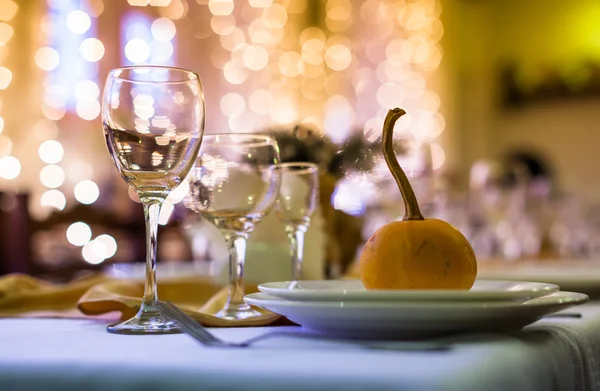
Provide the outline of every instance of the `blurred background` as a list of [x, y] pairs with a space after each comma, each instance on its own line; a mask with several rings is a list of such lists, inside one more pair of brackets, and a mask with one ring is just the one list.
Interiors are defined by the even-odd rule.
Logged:
[[[399, 160], [411, 178], [427, 216], [447, 219], [469, 237], [481, 262], [511, 262], [551, 259], [596, 259], [600, 250], [600, 176], [595, 173], [600, 137], [600, 2], [593, 0], [371, 0], [0, 0], [0, 273], [23, 272], [58, 280], [68, 280], [82, 271], [103, 269], [111, 265], [144, 262], [143, 210], [111, 164], [102, 135], [100, 97], [108, 69], [124, 65], [151, 64], [184, 67], [198, 71], [204, 85], [207, 110], [206, 132], [271, 132], [278, 138], [284, 161], [313, 160], [321, 166], [321, 210], [305, 246], [323, 248], [306, 256], [320, 257], [324, 275], [335, 277], [350, 268], [365, 239], [378, 227], [403, 215], [401, 198], [381, 158], [378, 143], [386, 110], [398, 106], [409, 112], [396, 125]], [[207, 264], [226, 255], [215, 243], [215, 235], [183, 206], [188, 189], [185, 182], [170, 196], [162, 211], [159, 244], [159, 262]], [[286, 249], [284, 232], [267, 221], [252, 239], [261, 258], [274, 253], [264, 244]]]

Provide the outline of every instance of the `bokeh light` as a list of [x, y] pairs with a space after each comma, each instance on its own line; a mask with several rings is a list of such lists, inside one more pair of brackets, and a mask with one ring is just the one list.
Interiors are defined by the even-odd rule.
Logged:
[[106, 249], [106, 259], [110, 258], [116, 254], [118, 248], [117, 241], [111, 235], [107, 234], [102, 234], [97, 237], [97, 238], [93, 240], [98, 242], [103, 243]]
[[98, 84], [91, 80], [83, 80], [78, 82], [75, 88], [75, 95], [78, 100], [93, 100], [98, 99], [100, 94], [100, 90]]
[[9, 42], [13, 35], [14, 31], [12, 27], [8, 24], [6, 23], [0, 23], [0, 45], [5, 45]]
[[327, 49], [326, 56], [326, 62], [327, 66], [333, 70], [337, 71], [341, 71], [347, 68], [350, 64], [352, 60], [352, 54], [350, 50], [347, 46], [340, 44], [335, 44]]
[[92, 204], [98, 199], [100, 192], [98, 185], [94, 182], [90, 180], [84, 180], [78, 183], [77, 183], [74, 189], [74, 193], [76, 200], [83, 204]]
[[288, 17], [287, 12], [284, 6], [280, 4], [275, 3], [269, 7], [264, 9], [262, 13], [262, 18], [265, 25], [266, 26], [272, 29], [280, 29], [284, 27], [287, 21]]
[[127, 0], [129, 5], [134, 6], [147, 6], [150, 2], [150, 0]]
[[234, 0], [209, 0], [208, 5], [210, 12], [214, 15], [229, 15], [233, 12], [234, 8]]
[[54, 49], [50, 47], [42, 47], [36, 51], [35, 56], [35, 61], [37, 66], [41, 69], [46, 71], [50, 71], [54, 69], [59, 65], [60, 59], [59, 53]]
[[84, 244], [82, 250], [82, 256], [85, 262], [89, 263], [94, 265], [102, 263], [107, 257], [107, 249], [104, 243], [95, 239]]
[[221, 99], [220, 104], [220, 108], [223, 114], [229, 117], [235, 117], [240, 116], [244, 112], [245, 108], [245, 103], [244, 99], [240, 94], [234, 93], [228, 93]]
[[1, 0], [0, 3], [0, 20], [3, 21], [8, 21], [12, 20], [16, 13], [18, 9], [18, 6], [16, 2], [12, 0]]
[[83, 222], [74, 222], [67, 228], [66, 235], [68, 242], [75, 246], [83, 246], [89, 242], [92, 236], [92, 231], [89, 225]]
[[64, 182], [65, 178], [65, 173], [63, 169], [59, 166], [55, 165], [48, 165], [41, 170], [39, 175], [41, 183], [45, 186], [49, 188], [57, 188], [61, 186]]
[[12, 72], [7, 68], [2, 66], [1, 68], [0, 66], [0, 90], [3, 90], [7, 88], [10, 84], [12, 80]]
[[80, 48], [80, 52], [83, 59], [90, 62], [96, 62], [100, 60], [104, 56], [105, 52], [105, 48], [103, 44], [99, 39], [95, 38], [87, 38], [81, 43]]
[[[159, 11], [160, 15], [169, 19], [173, 20], [177, 20], [181, 19], [185, 17], [188, 11], [188, 5], [186, 0], [170, 0], [170, 2], [167, 6], [159, 7]], [[165, 2], [168, 0], [153, 0], [156, 1]]]
[[237, 64], [233, 61], [228, 61], [225, 65], [223, 69], [223, 74], [226, 81], [232, 84], [241, 84], [246, 80], [248, 76], [248, 72], [244, 68]]
[[67, 25], [70, 31], [76, 34], [83, 34], [88, 31], [91, 26], [91, 20], [88, 14], [80, 10], [76, 10], [69, 13], [67, 17]]
[[21, 163], [16, 157], [12, 156], [5, 156], [0, 159], [0, 177], [8, 180], [12, 180], [16, 178], [20, 175], [21, 171]]
[[53, 121], [57, 121], [61, 119], [65, 116], [66, 112], [66, 107], [53, 107], [44, 102], [42, 106], [42, 114], [48, 119]]
[[242, 62], [247, 68], [255, 71], [259, 71], [267, 66], [269, 59], [269, 55], [266, 49], [261, 46], [248, 46], [244, 51], [242, 57]]
[[249, 0], [250, 7], [251, 6], [257, 8], [266, 8], [272, 5], [273, 4], [273, 0]]
[[147, 42], [143, 40], [138, 38], [134, 38], [127, 43], [125, 47], [125, 55], [128, 60], [135, 64], [144, 62], [149, 59], [150, 53], [150, 48]]
[[42, 206], [52, 208], [60, 211], [64, 209], [66, 205], [66, 198], [60, 190], [52, 189], [47, 191], [42, 194], [40, 202]]
[[162, 42], [168, 42], [172, 40], [175, 36], [176, 32], [176, 28], [174, 23], [170, 19], [164, 18], [158, 18], [152, 23], [151, 28], [151, 33], [155, 40]]
[[61, 161], [64, 154], [64, 150], [62, 144], [55, 140], [47, 140], [42, 143], [39, 148], [38, 152], [40, 159], [46, 163], [51, 164], [55, 164]]
[[76, 109], [77, 115], [82, 119], [90, 121], [96, 119], [100, 114], [101, 106], [98, 100], [93, 100], [88, 99], [84, 100], [77, 101]]

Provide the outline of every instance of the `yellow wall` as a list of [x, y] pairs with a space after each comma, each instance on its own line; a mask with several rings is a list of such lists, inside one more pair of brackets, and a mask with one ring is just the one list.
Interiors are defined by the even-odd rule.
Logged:
[[565, 72], [576, 72], [581, 61], [592, 59], [600, 64], [600, 0], [480, 0], [446, 0], [453, 5], [452, 26], [445, 50], [456, 52], [451, 58], [456, 70], [454, 74], [459, 87], [455, 94], [460, 103], [460, 119], [457, 123], [463, 159], [459, 165], [464, 174], [472, 162], [479, 158], [497, 158], [510, 149], [528, 146], [548, 156], [556, 170], [560, 186], [591, 202], [600, 201], [600, 174], [596, 168], [600, 152], [600, 98], [588, 100], [564, 100], [547, 103], [534, 103], [521, 108], [508, 110], [501, 107], [499, 102], [500, 65], [507, 60], [515, 60], [523, 69], [522, 76], [525, 82], [535, 83], [537, 77], [548, 67], [557, 68]]
[[546, 63], [568, 64], [579, 57], [585, 56], [600, 60], [600, 0], [489, 0], [485, 2], [490, 10], [495, 48], [500, 56], [515, 58], [521, 62], [528, 62], [534, 65]]

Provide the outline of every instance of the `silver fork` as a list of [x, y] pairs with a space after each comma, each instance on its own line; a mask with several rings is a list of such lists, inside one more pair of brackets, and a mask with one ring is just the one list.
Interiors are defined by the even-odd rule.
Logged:
[[[274, 337], [283, 336], [311, 339], [324, 339], [328, 341], [334, 340], [327, 337], [303, 333], [287, 332], [276, 332], [264, 334], [250, 338], [241, 342], [233, 342], [225, 341], [215, 336], [199, 323], [170, 302], [158, 302], [158, 308], [162, 314], [178, 323], [181, 329], [197, 341], [206, 346], [211, 347], [246, 348], [257, 342]], [[446, 343], [426, 341], [426, 342], [403, 342], [374, 342], [355, 344], [355, 346], [368, 349], [404, 351], [427, 352], [434, 352], [447, 351], [451, 349], [450, 345]], [[349, 342], [349, 340], [344, 340], [344, 342]]]

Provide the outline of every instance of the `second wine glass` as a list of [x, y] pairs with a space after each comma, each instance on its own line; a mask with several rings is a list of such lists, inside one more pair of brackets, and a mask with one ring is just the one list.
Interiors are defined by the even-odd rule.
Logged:
[[309, 226], [311, 218], [316, 210], [318, 203], [318, 191], [319, 185], [318, 166], [312, 163], [300, 162], [291, 162], [277, 165], [275, 169], [281, 174], [281, 185], [275, 211], [279, 219], [284, 225], [289, 240], [292, 263], [292, 280], [301, 280], [304, 243], [304, 235]]
[[226, 319], [239, 320], [261, 315], [242, 300], [244, 296], [243, 276], [247, 239], [255, 227], [272, 208], [277, 198], [281, 175], [275, 168], [280, 158], [277, 142], [271, 136], [250, 134], [221, 134], [205, 136], [199, 155], [190, 177], [190, 194], [185, 204], [189, 208], [198, 213], [221, 231], [229, 248], [229, 294], [226, 306], [215, 316]]

